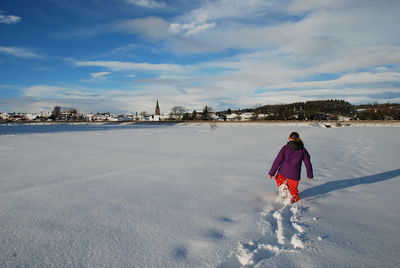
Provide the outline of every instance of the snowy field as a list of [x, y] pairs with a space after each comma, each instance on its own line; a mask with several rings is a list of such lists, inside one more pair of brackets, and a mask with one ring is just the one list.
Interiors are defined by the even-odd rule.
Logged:
[[[0, 143], [0, 267], [286, 267], [400, 267], [400, 211], [399, 207], [400, 175], [400, 127], [370, 127], [320, 128], [308, 126], [232, 125], [220, 125], [212, 132], [207, 124], [198, 124], [155, 127], [104, 129], [73, 131], [68, 130], [34, 133], [21, 131], [18, 135], [1, 128]], [[287, 205], [277, 198], [276, 185], [266, 175], [275, 157], [291, 131], [298, 131], [311, 155], [315, 178], [307, 181], [304, 170], [299, 188], [303, 200], [293, 205]]]

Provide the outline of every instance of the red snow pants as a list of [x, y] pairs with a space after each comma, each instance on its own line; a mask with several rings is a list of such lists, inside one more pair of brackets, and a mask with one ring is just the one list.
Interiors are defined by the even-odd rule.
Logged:
[[286, 184], [292, 197], [291, 200], [292, 203], [296, 202], [300, 200], [298, 188], [299, 180], [295, 180], [289, 179], [278, 173], [275, 179], [278, 186], [279, 188], [282, 184]]

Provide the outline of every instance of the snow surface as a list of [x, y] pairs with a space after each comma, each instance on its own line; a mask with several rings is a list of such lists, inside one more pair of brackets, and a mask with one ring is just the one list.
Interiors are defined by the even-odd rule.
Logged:
[[[127, 128], [56, 132], [15, 134], [0, 135], [0, 267], [285, 267], [400, 267], [400, 228], [399, 192], [400, 188], [400, 127], [353, 127], [326, 129], [308, 126], [232, 125], [220, 125], [212, 132], [206, 123], [145, 128]], [[300, 189], [301, 201], [291, 206], [278, 199], [277, 186], [266, 175], [276, 155], [291, 131], [298, 131], [311, 155], [314, 168], [315, 180], [306, 179], [304, 167]]]

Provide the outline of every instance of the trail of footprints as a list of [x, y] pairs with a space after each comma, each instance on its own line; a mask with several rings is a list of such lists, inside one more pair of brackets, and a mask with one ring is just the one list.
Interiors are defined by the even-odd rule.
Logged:
[[283, 204], [279, 202], [277, 203], [268, 205], [261, 213], [262, 218], [260, 222], [261, 232], [261, 237], [257, 240], [244, 243], [240, 243], [238, 247], [232, 255], [224, 262], [217, 267], [221, 268], [248, 267], [253, 267], [262, 261], [270, 258], [282, 252], [294, 252], [305, 247], [303, 240], [305, 237], [306, 227], [298, 220], [306, 209], [297, 204], [291, 205], [287, 203]]

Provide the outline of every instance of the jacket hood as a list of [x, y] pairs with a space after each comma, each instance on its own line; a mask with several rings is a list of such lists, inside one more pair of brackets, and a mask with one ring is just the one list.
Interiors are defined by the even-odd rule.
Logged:
[[300, 150], [304, 148], [304, 146], [302, 142], [291, 141], [290, 140], [287, 144], [290, 149], [295, 150]]

